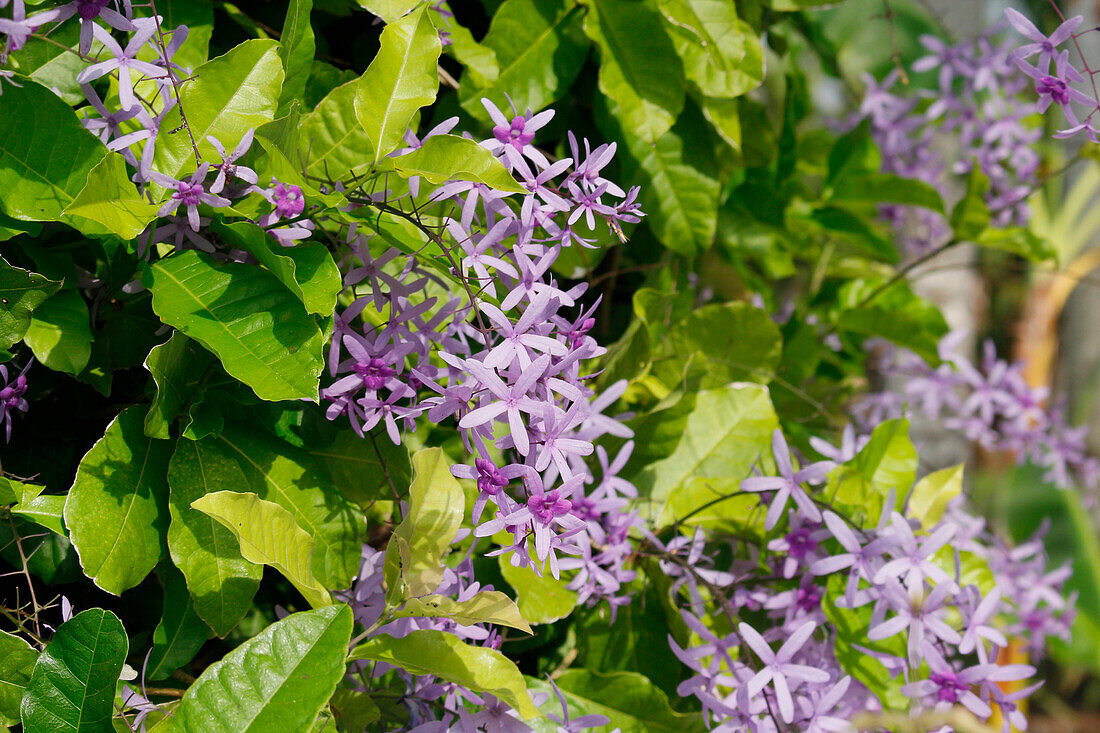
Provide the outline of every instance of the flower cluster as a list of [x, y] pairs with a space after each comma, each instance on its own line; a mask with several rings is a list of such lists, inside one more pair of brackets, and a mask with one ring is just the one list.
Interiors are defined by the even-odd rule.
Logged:
[[1029, 386], [1022, 374], [1023, 364], [999, 359], [992, 341], [984, 343], [982, 359], [976, 365], [956, 352], [956, 346], [963, 335], [957, 332], [944, 337], [939, 346], [941, 365], [934, 368], [913, 353], [889, 348], [878, 349], [881, 373], [902, 376], [905, 381], [901, 393], [881, 392], [867, 396], [855, 408], [861, 425], [869, 429], [883, 420], [900, 416], [906, 405], [952, 430], [960, 431], [969, 440], [988, 450], [1014, 453], [1020, 462], [1028, 460], [1047, 469], [1045, 479], [1061, 487], [1079, 486], [1085, 489], [1087, 496], [1094, 496], [1100, 472], [1100, 463], [1086, 453], [1087, 426], [1073, 427], [1066, 423], [1063, 408], [1048, 407], [1049, 389]]
[[[884, 171], [923, 181], [943, 190], [953, 176], [967, 175], [975, 166], [991, 181], [985, 197], [997, 225], [1024, 224], [1029, 217], [1026, 200], [1035, 181], [1040, 159], [1033, 148], [1042, 131], [1025, 120], [1037, 110], [1035, 102], [1023, 99], [1029, 80], [1014, 63], [1011, 44], [999, 39], [1001, 28], [995, 27], [978, 39], [951, 45], [933, 36], [922, 36], [920, 40], [929, 53], [912, 64], [913, 72], [937, 71], [936, 90], [906, 94], [897, 88], [901, 73], [896, 69], [880, 82], [868, 76], [859, 116], [869, 122], [872, 135], [882, 154]], [[883, 215], [895, 225], [905, 251], [918, 255], [947, 241], [952, 233], [944, 216], [934, 211], [891, 204], [883, 208]]]
[[[638, 221], [637, 191], [626, 192], [599, 174], [614, 154], [614, 146], [581, 147], [571, 137], [573, 157], [552, 162], [532, 144], [536, 132], [551, 119], [552, 111], [508, 117], [486, 100], [495, 125], [492, 138], [482, 141], [527, 188], [518, 199], [479, 183], [455, 181], [427, 191], [422, 181], [413, 181], [410, 193], [455, 214], [444, 216], [433, 240], [451, 255], [454, 266], [449, 276], [424, 268], [417, 259], [393, 247], [378, 246], [354, 224], [348, 228], [345, 284], [355, 300], [338, 315], [328, 365], [335, 381], [321, 392], [331, 419], [345, 415], [359, 434], [381, 423], [396, 444], [422, 414], [434, 425], [454, 417], [473, 462], [453, 469], [456, 476], [476, 481], [479, 494], [471, 512], [477, 538], [509, 533], [512, 539], [491, 554], [506, 554], [516, 566], [577, 571], [570, 585], [586, 599], [625, 600], [616, 594], [634, 576], [622, 567], [629, 550], [626, 534], [636, 519], [625, 507], [636, 491], [616, 475], [632, 452], [629, 441], [613, 461], [601, 450], [597, 456], [603, 469], [598, 481], [585, 459], [594, 453], [594, 441], [605, 434], [629, 438], [632, 431], [602, 411], [619, 398], [625, 383], [595, 395], [584, 364], [605, 352], [589, 334], [595, 308], [577, 305], [586, 287], [560, 288], [551, 269], [563, 247], [586, 244], [598, 218], [615, 226]], [[457, 121], [448, 119], [425, 137], [450, 131]], [[411, 148], [424, 143], [409, 136]]]
[[[1044, 112], [1055, 104], [1063, 113], [1070, 127], [1055, 133], [1055, 137], [1066, 138], [1082, 133], [1094, 142], [1099, 141], [1093, 119], [1100, 106], [1094, 81], [1094, 73], [1085, 62], [1091, 94], [1087, 94], [1072, 85], [1086, 83], [1086, 76], [1071, 63], [1069, 49], [1058, 49], [1072, 39], [1076, 43], [1076, 31], [1083, 21], [1083, 15], [1065, 19], [1048, 37], [1020, 12], [1010, 8], [1005, 10], [1005, 16], [1012, 28], [1028, 41], [1012, 51], [1011, 60], [1034, 82], [1034, 90], [1039, 99], [1038, 112]], [[1074, 111], [1074, 103], [1083, 106], [1087, 113], [1082, 121]], [[1037, 57], [1035, 64], [1028, 60]]]
[[[777, 431], [773, 450], [780, 477], [745, 479], [743, 491], [771, 491], [764, 527], [775, 526], [775, 507], [787, 507], [789, 497], [797, 497], [778, 538], [754, 547], [750, 557], [722, 573], [681, 564], [689, 591], [680, 595], [689, 643], [668, 636], [675, 655], [694, 674], [679, 686], [680, 695], [698, 698], [715, 731], [844, 731], [855, 714], [885, 709], [890, 693], [908, 698], [913, 715], [960, 705], [984, 721], [999, 709], [1005, 726], [1024, 724], [1017, 703], [1035, 689], [1022, 684], [1036, 673], [1034, 666], [1003, 662], [1012, 638], [1026, 639], [1029, 650], [1039, 654], [1048, 636], [1067, 637], [1074, 613], [1061, 592], [1069, 567], [1048, 572], [1039, 539], [1012, 550], [995, 539], [980, 520], [966, 513], [957, 499], [932, 527], [898, 509], [891, 491], [874, 526], [861, 527], [832, 509], [808, 508], [819, 499], [807, 484], [829, 467], [818, 463], [793, 472], [787, 443]], [[866, 657], [864, 670], [875, 669], [871, 678], [854, 680], [838, 657], [854, 652]], [[702, 598], [715, 606], [706, 622], [699, 610]], [[697, 530], [694, 553], [701, 555], [704, 539]], [[1004, 682], [1020, 683], [1023, 691], [1005, 692]]]

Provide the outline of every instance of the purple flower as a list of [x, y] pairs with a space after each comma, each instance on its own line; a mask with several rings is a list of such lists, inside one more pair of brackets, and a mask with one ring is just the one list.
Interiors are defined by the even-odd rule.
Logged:
[[137, 73], [138, 77], [159, 78], [164, 75], [164, 70], [151, 63], [138, 60], [136, 56], [156, 31], [156, 25], [152, 18], [140, 18], [135, 23], [137, 28], [124, 50], [109, 33], [98, 25], [93, 26], [93, 34], [108, 50], [112, 58], [92, 65], [81, 71], [77, 76], [77, 82], [83, 84], [106, 75], [117, 70], [119, 86], [119, 99], [123, 110], [129, 110], [138, 104], [133, 92], [134, 81], [131, 74]]
[[1080, 26], [1084, 17], [1079, 15], [1066, 20], [1049, 36], [1043, 35], [1035, 25], [1022, 14], [1014, 9], [1009, 8], [1005, 10], [1005, 17], [1013, 28], [1032, 42], [1024, 45], [1015, 50], [1012, 55], [1014, 59], [1025, 59], [1040, 53], [1038, 67], [1044, 69], [1048, 69], [1050, 61], [1056, 56], [1058, 46], [1071, 38], [1076, 28]]
[[512, 386], [507, 386], [495, 372], [476, 360], [467, 360], [465, 367], [479, 385], [497, 399], [473, 410], [464, 416], [459, 423], [459, 428], [472, 428], [490, 422], [502, 414], [507, 415], [511, 436], [517, 450], [521, 455], [526, 456], [530, 449], [528, 433], [521, 414], [542, 415], [546, 408], [527, 394], [543, 374], [549, 364], [549, 356], [544, 355], [528, 366]]
[[737, 626], [742, 639], [760, 659], [764, 667], [747, 682], [746, 686], [749, 697], [756, 697], [770, 681], [775, 693], [781, 719], [790, 725], [794, 719], [794, 704], [790, 689], [790, 681], [802, 681], [821, 684], [829, 682], [829, 673], [821, 669], [791, 661], [809, 639], [817, 626], [816, 622], [808, 621], [790, 635], [777, 652], [773, 651], [761, 635], [744, 621]]
[[807, 483], [820, 483], [835, 465], [829, 461], [813, 463], [795, 472], [792, 466], [789, 449], [781, 430], [776, 429], [773, 435], [772, 447], [777, 470], [780, 475], [776, 477], [751, 477], [741, 481], [741, 489], [750, 492], [775, 491], [766, 516], [765, 529], [770, 530], [776, 526], [789, 499], [792, 498], [804, 517], [814, 522], [821, 522], [821, 515], [813, 500], [800, 484]]
[[204, 204], [216, 207], [225, 207], [231, 205], [229, 200], [206, 191], [204, 183], [210, 164], [204, 162], [189, 179], [185, 181], [174, 179], [155, 171], [149, 173], [152, 180], [172, 192], [169, 200], [164, 203], [158, 211], [158, 216], [167, 216], [173, 213], [182, 205], [186, 208], [188, 221], [193, 231], [198, 232], [200, 227], [200, 219], [197, 206]]
[[0, 380], [4, 385], [0, 390], [0, 425], [4, 425], [6, 440], [10, 442], [14, 411], [26, 412], [30, 406], [25, 397], [27, 386], [26, 374], [33, 360], [29, 360], [19, 373], [10, 378], [7, 365], [0, 365]]

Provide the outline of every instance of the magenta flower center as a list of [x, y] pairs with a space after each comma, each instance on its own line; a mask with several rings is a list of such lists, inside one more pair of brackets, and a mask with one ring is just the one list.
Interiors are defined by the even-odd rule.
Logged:
[[930, 681], [937, 685], [938, 689], [936, 694], [938, 702], [957, 703], [961, 697], [962, 693], [967, 689], [966, 685], [961, 683], [953, 674], [940, 674], [934, 673], [929, 676]]
[[81, 19], [85, 21], [91, 20], [98, 17], [103, 9], [109, 4], [109, 0], [78, 0], [77, 5], [77, 11]]
[[197, 183], [194, 184], [185, 182], [180, 182], [177, 187], [177, 192], [173, 194], [173, 198], [180, 200], [183, 205], [188, 206], [197, 206], [200, 202], [200, 197], [204, 190], [202, 185]]
[[388, 366], [384, 360], [377, 358], [371, 358], [365, 363], [357, 363], [352, 366], [353, 371], [363, 379], [364, 384], [368, 389], [377, 390], [384, 387], [387, 379], [395, 375], [395, 371], [392, 367]]

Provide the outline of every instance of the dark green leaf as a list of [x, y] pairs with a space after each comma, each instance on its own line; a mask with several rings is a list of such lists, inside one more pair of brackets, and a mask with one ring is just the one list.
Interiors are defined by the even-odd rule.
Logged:
[[5, 212], [16, 219], [36, 221], [61, 220], [63, 210], [70, 205], [83, 188], [91, 171], [108, 152], [104, 144], [82, 126], [70, 107], [49, 89], [29, 80], [20, 80], [19, 86], [7, 83], [3, 101], [4, 114], [0, 116], [0, 204]]
[[88, 307], [78, 291], [66, 289], [56, 293], [43, 302], [32, 312], [29, 326], [23, 339], [32, 350], [37, 360], [51, 369], [75, 375], [81, 373], [87, 365], [91, 356], [92, 334]]
[[161, 577], [164, 589], [163, 614], [154, 631], [152, 651], [146, 661], [144, 671], [147, 678], [154, 680], [166, 678], [177, 669], [191, 661], [210, 635], [210, 628], [197, 614], [182, 574], [170, 566], [165, 566], [157, 571]]
[[955, 238], [964, 241], [974, 240], [988, 227], [991, 219], [991, 213], [985, 200], [985, 196], [990, 187], [989, 179], [975, 164], [967, 180], [967, 186], [964, 196], [955, 206], [951, 213], [950, 224], [955, 233]]
[[215, 440], [179, 440], [171, 460], [168, 476], [171, 491], [169, 502], [171, 524], [166, 537], [173, 563], [184, 575], [197, 614], [220, 636], [228, 634], [245, 614], [259, 585], [262, 568], [244, 559], [232, 533], [218, 522], [192, 507], [191, 503], [207, 494], [224, 490], [237, 490], [247, 486], [247, 478], [235, 460], [224, 455]]
[[663, 19], [651, 0], [586, 0], [585, 5], [588, 9], [584, 22], [584, 31], [600, 48], [599, 89], [608, 99], [613, 100], [622, 127], [634, 137], [649, 145], [657, 141], [672, 127], [683, 107], [685, 96], [683, 65], [668, 35]]
[[487, 123], [490, 119], [480, 99], [487, 98], [507, 116], [511, 114], [511, 103], [521, 113], [528, 109], [538, 111], [560, 98], [576, 77], [588, 54], [589, 41], [584, 35], [581, 25], [584, 13], [577, 6], [563, 0], [506, 0], [496, 11], [481, 46], [493, 55], [493, 63], [474, 84], [467, 84], [464, 77], [458, 92], [463, 108], [477, 119]]
[[20, 721], [20, 703], [39, 654], [24, 640], [6, 632], [0, 631], [0, 725], [17, 725]]
[[291, 103], [302, 98], [310, 72], [315, 53], [315, 41], [310, 19], [313, 4], [313, 0], [291, 0], [288, 6], [279, 43], [279, 55], [284, 71], [285, 77], [279, 98], [279, 114], [288, 111]]
[[752, 381], [766, 384], [773, 376], [782, 354], [782, 340], [778, 327], [765, 312], [746, 303], [733, 302], [722, 305], [706, 305], [692, 312], [687, 318], [672, 329], [669, 335], [669, 344], [673, 355], [692, 355], [707, 360], [707, 373], [700, 385], [705, 389], [721, 387], [733, 381]]
[[210, 361], [210, 354], [177, 330], [168, 341], [153, 348], [145, 361], [145, 367], [153, 377], [157, 387], [156, 394], [146, 416], [144, 428], [146, 436], [165, 440], [170, 437], [169, 426], [180, 414], [186, 404], [195, 398], [195, 390], [202, 378]]
[[273, 624], [207, 668], [187, 692], [176, 710], [177, 727], [188, 733], [298, 733], [310, 730], [318, 713], [332, 695], [345, 670], [344, 661], [353, 623], [351, 609], [343, 604], [293, 614]]
[[862, 202], [870, 204], [890, 203], [922, 207], [941, 213], [945, 210], [942, 198], [936, 189], [924, 182], [887, 173], [862, 171], [848, 173], [840, 176], [833, 182], [831, 192], [827, 199], [833, 202]]
[[129, 646], [125, 631], [119, 619], [111, 612], [101, 609], [89, 609], [78, 614], [60, 626], [37, 661], [21, 705], [21, 716], [25, 733], [59, 733], [70, 730], [80, 733], [113, 733], [112, 717], [115, 689]]
[[6, 261], [0, 258], [0, 348], [7, 349], [23, 338], [30, 325], [33, 311], [57, 291], [61, 284], [38, 274], [9, 265]]

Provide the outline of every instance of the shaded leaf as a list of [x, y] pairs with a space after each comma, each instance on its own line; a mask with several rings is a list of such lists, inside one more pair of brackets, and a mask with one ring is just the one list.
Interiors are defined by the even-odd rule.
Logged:
[[279, 96], [279, 114], [288, 111], [291, 103], [303, 97], [315, 54], [315, 40], [310, 20], [314, 0], [291, 0], [288, 6], [280, 38], [278, 53], [284, 72], [284, 80]]
[[361, 173], [371, 166], [373, 145], [367, 132], [360, 124], [356, 116], [354, 105], [358, 81], [350, 81], [330, 91], [311, 112], [303, 117], [300, 129], [299, 142], [302, 158], [307, 161], [306, 173], [313, 176], [339, 178], [344, 175]]
[[85, 573], [100, 588], [117, 595], [141, 582], [161, 559], [162, 540], [168, 518], [165, 505], [168, 497], [167, 470], [172, 451], [171, 442], [150, 439], [143, 433], [144, 407], [130, 407], [118, 415], [109, 425], [104, 436], [91, 448], [81, 461], [64, 507], [64, 521]]
[[204, 375], [210, 360], [209, 354], [181, 332], [175, 331], [168, 341], [153, 348], [145, 361], [145, 367], [153, 377], [158, 388], [145, 419], [144, 430], [146, 435], [153, 438], [166, 439], [170, 437], [169, 426], [180, 414], [185, 405], [194, 398], [194, 391]]
[[30, 325], [33, 311], [60, 289], [61, 283], [49, 279], [39, 274], [9, 265], [6, 261], [0, 258], [0, 349], [7, 349], [22, 339]]
[[182, 574], [174, 568], [167, 566], [159, 570], [164, 588], [163, 614], [154, 631], [152, 650], [145, 663], [144, 673], [149, 680], [166, 679], [174, 671], [191, 661], [210, 635], [210, 628], [197, 614]]
[[91, 171], [108, 154], [105, 145], [81, 124], [71, 108], [50, 90], [32, 81], [20, 79], [19, 86], [6, 84], [3, 102], [4, 113], [0, 117], [0, 203], [6, 214], [20, 220], [41, 221], [61, 220], [63, 211], [83, 189]]
[[169, 466], [168, 479], [170, 487], [169, 510], [171, 521], [167, 534], [169, 551], [174, 564], [183, 573], [197, 613], [220, 637], [228, 634], [245, 614], [260, 583], [262, 568], [244, 559], [233, 533], [216, 520], [193, 508], [191, 504], [203, 496], [223, 490], [238, 490], [248, 486], [247, 479], [238, 464], [219, 450], [217, 440], [179, 440]]
[[634, 137], [648, 144], [656, 143], [672, 126], [684, 105], [685, 91], [683, 65], [670, 40], [662, 18], [651, 0], [584, 0], [588, 10], [584, 20], [584, 31], [600, 48], [599, 90], [609, 99], [613, 101], [622, 127]]
[[51, 369], [75, 375], [81, 373], [88, 364], [91, 354], [92, 336], [89, 311], [86, 302], [77, 290], [63, 290], [54, 294], [34, 309], [31, 315], [30, 324], [23, 339], [31, 349], [36, 359]]
[[482, 122], [491, 121], [480, 99], [487, 98], [508, 116], [513, 103], [519, 112], [542, 109], [560, 98], [577, 76], [588, 54], [589, 42], [582, 29], [583, 12], [581, 8], [564, 0], [506, 0], [493, 15], [489, 29], [480, 45], [493, 55], [492, 78], [483, 77], [472, 84], [463, 83], [458, 90], [463, 109]]

